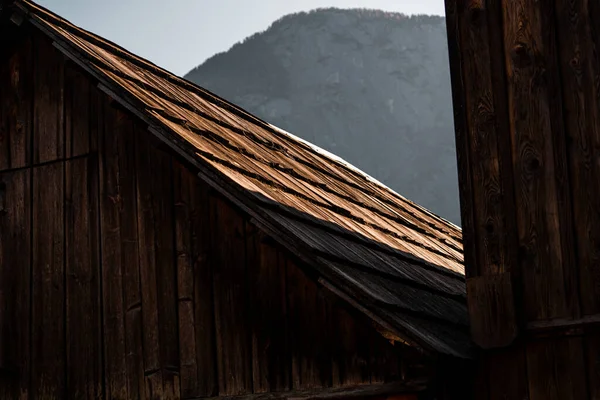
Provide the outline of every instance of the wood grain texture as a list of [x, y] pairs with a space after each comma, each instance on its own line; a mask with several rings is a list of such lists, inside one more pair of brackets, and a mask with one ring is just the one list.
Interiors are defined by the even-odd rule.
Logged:
[[486, 2], [479, 0], [470, 0], [463, 3], [464, 10], [460, 10], [459, 22], [461, 33], [463, 80], [466, 96], [466, 114], [469, 120], [467, 135], [469, 147], [475, 220], [474, 233], [479, 243], [477, 263], [480, 275], [498, 274], [507, 271], [512, 260], [508, 259], [508, 236], [505, 224], [504, 203], [505, 196], [501, 173], [498, 140], [500, 136], [498, 121], [507, 117], [497, 112], [494, 94], [494, 78], [492, 74], [491, 55], [489, 36], [488, 13], [494, 12], [486, 7]]
[[29, 39], [22, 42], [6, 62], [2, 62], [0, 69], [0, 91], [2, 95], [0, 99], [0, 170], [19, 168], [26, 166], [30, 161], [32, 121], [32, 86], [33, 82], [32, 69], [32, 41]]
[[138, 218], [137, 224], [139, 239], [139, 254], [141, 295], [143, 318], [143, 341], [145, 374], [153, 376], [152, 381], [163, 379], [157, 377], [156, 372], [161, 370], [160, 355], [160, 340], [158, 306], [156, 253], [155, 244], [156, 239], [152, 181], [148, 175], [148, 170], [152, 170], [152, 161], [150, 157], [148, 143], [139, 143], [138, 150], [135, 154], [136, 168], [140, 173], [137, 180], [137, 196]]
[[213, 232], [211, 227], [209, 191], [207, 186], [203, 182], [199, 182], [194, 175], [194, 183], [197, 191], [192, 212], [192, 246], [194, 277], [194, 317], [198, 372], [197, 382], [200, 392], [206, 395], [215, 395], [218, 391], [218, 379], [216, 355], [215, 307], [213, 291], [213, 273], [214, 261], [210, 247]]
[[[142, 308], [144, 323], [144, 350], [146, 374], [156, 375], [155, 370], [161, 370], [163, 374], [162, 390], [167, 394], [178, 392], [179, 384], [179, 377], [168, 372], [179, 368], [178, 326], [177, 309], [177, 292], [174, 243], [173, 194], [171, 168], [171, 159], [167, 154], [157, 149], [157, 144], [150, 134], [136, 129], [135, 136], [137, 145], [136, 158], [138, 201], [138, 225], [142, 298]], [[153, 383], [153, 391], [157, 390]]]
[[66, 63], [64, 70], [64, 102], [65, 124], [65, 157], [69, 158], [79, 156], [90, 152], [90, 121], [92, 120], [91, 109], [91, 103], [92, 89], [89, 80], [76, 66], [71, 63]]
[[99, 261], [98, 256], [97, 226], [98, 208], [97, 159], [88, 157], [66, 162], [65, 167], [65, 237], [66, 243], [65, 262], [66, 284], [66, 336], [68, 340], [66, 351], [66, 359], [68, 375], [67, 384], [67, 393], [75, 398], [88, 399], [95, 399], [102, 395], [102, 373], [101, 298]]
[[596, 399], [600, 398], [600, 331], [597, 329], [588, 329], [583, 339], [583, 352], [584, 352], [587, 371], [587, 376], [589, 387], [589, 399]]
[[562, 138], [565, 134], [556, 118], [560, 118], [560, 94], [552, 86], [556, 84], [556, 58], [553, 50], [551, 18], [553, 14], [542, 3], [530, 4], [523, 0], [505, 2], [504, 10], [504, 41], [507, 60], [507, 75], [512, 152], [520, 253], [520, 263], [523, 274], [524, 309], [527, 320], [545, 319], [570, 315], [574, 306], [565, 286], [565, 268], [571, 260], [564, 255], [569, 251], [564, 247], [563, 238], [570, 237], [568, 220], [562, 215], [570, 209], [564, 197], [568, 191], [564, 181], [565, 171]]
[[556, 0], [556, 10], [558, 30], [557, 34], [563, 90], [564, 116], [569, 146], [568, 158], [570, 170], [576, 236], [579, 271], [579, 283], [581, 290], [581, 311], [584, 315], [597, 313], [600, 309], [600, 301], [596, 292], [600, 286], [600, 273], [597, 267], [600, 257], [600, 215], [597, 204], [600, 193], [600, 183], [597, 178], [600, 174], [600, 169], [596, 161], [600, 144], [600, 89], [597, 85], [597, 79], [600, 69], [600, 60], [591, 31], [598, 29], [590, 23], [590, 13], [596, 5], [585, 0]]
[[215, 350], [216, 351], [214, 314], [212, 284], [211, 233], [208, 187], [181, 164], [174, 162], [173, 168], [174, 180], [175, 227], [179, 309], [179, 339], [181, 386], [181, 397], [198, 396], [215, 396], [218, 391]]
[[135, 129], [135, 138], [137, 145], [136, 157], [138, 200], [138, 225], [142, 298], [142, 308], [144, 319], [144, 338], [145, 368], [147, 374], [159, 369], [163, 371], [163, 390], [167, 393], [175, 393], [179, 387], [178, 377], [168, 372], [179, 368], [178, 326], [177, 309], [177, 291], [174, 242], [173, 195], [171, 167], [171, 160], [168, 154], [157, 149], [156, 139], [140, 129]]
[[467, 277], [478, 275], [477, 252], [477, 244], [475, 234], [474, 206], [472, 174], [470, 162], [468, 131], [468, 124], [466, 110], [464, 79], [462, 67], [462, 45], [460, 23], [460, 16], [458, 6], [461, 2], [457, 0], [445, 0], [446, 26], [448, 39], [449, 63], [451, 78], [454, 124], [459, 184], [459, 190], [461, 214], [461, 224], [463, 232], [462, 240], [464, 252], [465, 273]]
[[553, 400], [568, 399], [579, 400], [588, 399], [588, 393], [586, 371], [581, 337], [570, 338], [556, 339], [549, 341], [539, 341], [527, 344], [527, 373], [529, 380], [529, 394], [531, 400]]
[[396, 381], [404, 379], [400, 366], [401, 362], [400, 349], [393, 345], [392, 342], [385, 339], [376, 331], [370, 333], [369, 348], [369, 354], [370, 360], [369, 365], [371, 385], [384, 382]]
[[64, 152], [64, 56], [55, 49], [48, 38], [39, 34], [34, 36], [34, 52], [35, 56], [34, 69], [34, 109], [33, 116], [34, 120], [33, 131], [33, 163], [43, 163], [63, 158]]
[[178, 306], [181, 391], [182, 397], [200, 397], [202, 394], [198, 388], [198, 370], [194, 308], [194, 276], [192, 247], [194, 242], [192, 238], [192, 210], [196, 208], [197, 201], [195, 197], [196, 181], [195, 177], [180, 164], [175, 163], [173, 170], [175, 218], [175, 239], [177, 259]]
[[1, 389], [0, 395], [6, 398], [17, 398], [20, 392], [28, 392], [30, 373], [30, 322], [29, 318], [31, 302], [30, 284], [31, 280], [31, 220], [32, 194], [30, 169], [0, 174], [0, 238], [0, 315], [0, 367], [6, 371], [10, 371], [9, 380]]
[[138, 210], [137, 185], [138, 175], [136, 165], [136, 157], [137, 147], [133, 121], [129, 121], [131, 117], [116, 111], [116, 124], [110, 134], [118, 136], [118, 169], [119, 191], [117, 204], [119, 208], [121, 259], [123, 296], [125, 347], [127, 356], [126, 361], [128, 395], [130, 399], [143, 398], [145, 394], [143, 346], [142, 305], [140, 283], [140, 265], [138, 231]]
[[123, 244], [122, 228], [124, 224], [137, 228], [136, 214], [131, 215], [123, 222], [121, 211], [122, 207], [123, 191], [131, 190], [132, 176], [131, 172], [121, 171], [122, 159], [126, 154], [124, 143], [128, 135], [131, 139], [131, 125], [123, 120], [116, 110], [112, 109], [108, 103], [103, 101], [99, 103], [98, 112], [100, 164], [100, 198], [102, 266], [103, 308], [105, 375], [105, 391], [107, 396], [118, 399], [128, 399], [127, 362], [127, 349], [125, 325], [126, 310], [124, 304], [123, 259], [128, 256], [123, 253]]
[[246, 246], [248, 269], [248, 285], [251, 298], [250, 303], [252, 308], [251, 315], [252, 347], [253, 360], [252, 364], [254, 393], [289, 390], [290, 384], [290, 377], [289, 334], [286, 317], [287, 310], [286, 293], [286, 266], [285, 255], [278, 250], [271, 239], [266, 236], [251, 224], [246, 224]]
[[66, 351], [65, 334], [65, 275], [64, 264], [65, 260], [64, 213], [63, 207], [64, 197], [64, 163], [60, 162], [33, 169], [33, 249], [32, 338], [32, 371], [31, 394], [35, 397], [55, 399], [63, 398], [65, 394], [65, 355]]
[[337, 364], [337, 373], [332, 382], [333, 386], [350, 386], [362, 384], [369, 384], [371, 380], [370, 367], [370, 351], [375, 350], [370, 348], [370, 342], [369, 331], [343, 308], [339, 307], [330, 307], [329, 319], [332, 326], [331, 336], [329, 339], [331, 346], [330, 354], [332, 353], [334, 359]]
[[512, 281], [511, 275], [508, 271], [504, 273], [491, 276], [474, 277], [467, 280], [467, 285], [469, 314], [471, 315], [471, 335], [474, 341], [481, 347], [485, 349], [509, 346], [517, 336], [518, 330], [516, 320]]
[[504, 349], [488, 353], [482, 367], [482, 373], [486, 375], [486, 392], [491, 400], [516, 399], [523, 399], [528, 398], [529, 394], [527, 368], [527, 362], [524, 342], [514, 344], [510, 349]]
[[210, 201], [212, 236], [211, 244], [214, 262], [214, 290], [218, 379], [220, 395], [238, 395], [252, 393], [252, 366], [251, 361], [252, 353], [248, 317], [248, 294], [245, 246], [245, 223], [243, 217], [222, 199], [211, 196]]
[[319, 291], [314, 281], [310, 280], [295, 262], [288, 260], [287, 267], [287, 279], [286, 283], [288, 300], [288, 320], [290, 332], [292, 364], [292, 386], [294, 390], [328, 387], [332, 385], [332, 366], [328, 354], [331, 350], [329, 339], [321, 330], [303, 328], [307, 326], [327, 328], [327, 309], [324, 296]]
[[179, 346], [181, 389], [181, 397], [204, 396], [215, 395], [217, 390], [214, 351], [214, 324], [212, 290], [212, 278], [208, 256], [210, 224], [207, 192], [195, 175], [178, 163], [173, 163], [175, 218], [175, 231], [177, 259], [179, 338]]

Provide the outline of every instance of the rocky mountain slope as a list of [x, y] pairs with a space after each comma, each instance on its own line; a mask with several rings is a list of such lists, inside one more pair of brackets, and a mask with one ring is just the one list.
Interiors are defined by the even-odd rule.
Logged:
[[280, 19], [265, 31], [248, 38], [227, 51], [211, 58], [187, 74], [186, 78], [222, 96], [264, 119], [340, 156], [403, 195], [455, 223], [460, 223], [450, 81], [444, 18], [435, 16], [412, 16], [368, 10], [321, 9], [307, 13], [293, 14]]

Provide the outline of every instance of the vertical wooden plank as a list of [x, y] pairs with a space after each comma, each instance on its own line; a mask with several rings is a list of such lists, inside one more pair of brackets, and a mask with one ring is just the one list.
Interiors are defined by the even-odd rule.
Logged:
[[471, 322], [471, 336], [477, 345], [485, 349], [507, 346], [514, 340], [517, 334], [516, 309], [514, 301], [513, 285], [510, 272], [500, 274], [475, 277], [467, 279], [468, 306]]
[[204, 182], [199, 182], [194, 174], [193, 179], [196, 184], [194, 200], [195, 208], [192, 209], [191, 219], [192, 223], [192, 245], [194, 280], [194, 323], [195, 329], [198, 372], [198, 390], [206, 395], [216, 395], [218, 391], [218, 377], [216, 357], [216, 347], [215, 310], [213, 290], [213, 272], [214, 260], [211, 256], [211, 238], [213, 234], [211, 223], [210, 211], [209, 188]]
[[148, 170], [152, 171], [152, 162], [147, 142], [140, 142], [135, 155], [138, 174], [137, 187], [138, 225], [139, 245], [140, 277], [142, 305], [144, 364], [146, 380], [147, 395], [157, 395], [162, 392], [162, 375], [160, 359], [160, 348], [159, 327], [157, 283], [155, 249], [155, 228], [152, 188], [152, 181], [148, 175]]
[[464, 3], [465, 10], [459, 10], [460, 31], [463, 56], [462, 62], [466, 99], [466, 113], [469, 119], [469, 125], [467, 130], [473, 187], [472, 186], [475, 208], [474, 231], [479, 243], [477, 260], [481, 276], [506, 272], [512, 260], [506, 259], [509, 254], [503, 205], [505, 195], [501, 176], [498, 143], [498, 120], [504, 119], [505, 115], [498, 115], [495, 104], [492, 71], [490, 62], [491, 58], [487, 13], [494, 11], [486, 9], [486, 2], [479, 0], [469, 0]]
[[343, 308], [334, 306], [330, 308], [329, 318], [333, 324], [333, 335], [331, 343], [331, 350], [327, 353], [332, 353], [336, 359], [338, 368], [338, 380], [333, 382], [333, 386], [349, 386], [370, 383], [369, 362], [369, 335], [357, 321]]
[[251, 349], [248, 325], [248, 312], [247, 305], [248, 299], [246, 275], [245, 230], [243, 217], [221, 198], [211, 197], [210, 201], [213, 255], [214, 259], [214, 291], [217, 355], [218, 380], [219, 384], [219, 395], [236, 395], [252, 393], [252, 380]]
[[66, 247], [65, 262], [66, 284], [66, 336], [68, 340], [66, 363], [68, 372], [67, 393], [74, 398], [95, 399], [101, 395], [102, 373], [102, 351], [100, 347], [101, 318], [100, 311], [100, 286], [96, 238], [93, 233], [97, 228], [97, 159], [88, 157], [65, 162], [65, 233]]
[[130, 116], [117, 111], [118, 128], [110, 134], [119, 136], [119, 156], [118, 160], [119, 180], [119, 199], [121, 250], [121, 261], [123, 280], [123, 295], [125, 318], [125, 347], [127, 356], [126, 365], [128, 395], [130, 399], [144, 398], [145, 394], [144, 367], [143, 361], [141, 296], [140, 281], [137, 199], [137, 176], [135, 156], [137, 148], [133, 121]]
[[[171, 373], [179, 369], [179, 351], [177, 305], [177, 273], [175, 265], [173, 198], [172, 171], [172, 163], [170, 155], [156, 147], [159, 143], [155, 142], [149, 148], [153, 166], [152, 173], [145, 177], [153, 181], [153, 197], [155, 213], [156, 251], [157, 280], [161, 357], [161, 366], [165, 371], [163, 379], [168, 398], [173, 398], [174, 394], [179, 392], [179, 375]], [[147, 141], [152, 144], [154, 138], [147, 132], [139, 132], [138, 137], [138, 142]]]
[[63, 112], [64, 92], [64, 57], [52, 45], [49, 39], [37, 33], [34, 37], [34, 49], [35, 57], [34, 68], [35, 72], [34, 87], [34, 128], [33, 135], [34, 147], [33, 162], [38, 164], [63, 158], [64, 144]]
[[550, 25], [549, 5], [544, 2], [532, 4], [524, 0], [516, 0], [504, 3], [503, 11], [505, 27], [504, 37], [507, 71], [510, 123], [513, 152], [515, 190], [521, 265], [523, 274], [525, 315], [528, 320], [534, 320], [568, 316], [572, 314], [572, 305], [564, 283], [565, 276], [563, 266], [572, 261], [565, 258], [565, 249], [562, 238], [569, 237], [569, 228], [563, 215], [569, 208], [568, 203], [563, 197], [567, 192], [564, 180], [565, 171], [561, 163], [563, 147], [559, 140], [565, 134], [557, 120], [560, 116], [560, 95], [550, 86], [558, 84], [552, 38], [555, 32]]
[[254, 225], [246, 224], [246, 246], [248, 269], [248, 287], [250, 291], [252, 312], [251, 313], [252, 336], [253, 372], [254, 392], [258, 393], [289, 390], [290, 366], [286, 317], [286, 306], [285, 265], [284, 254], [280, 253], [271, 239], [263, 234]]
[[372, 384], [374, 384], [403, 379], [400, 375], [399, 364], [400, 360], [399, 355], [400, 351], [392, 346], [393, 345], [381, 336], [381, 334], [373, 329], [370, 334], [369, 343], [369, 352], [370, 362], [369, 360], [370, 380]]
[[0, 239], [0, 368], [10, 371], [10, 385], [1, 387], [0, 394], [3, 398], [16, 398], [23, 392], [26, 397], [29, 389], [30, 347], [30, 316], [31, 294], [30, 290], [31, 214], [31, 182], [29, 169], [15, 172], [0, 174]]
[[119, 159], [122, 155], [122, 136], [127, 133], [120, 115], [104, 101], [100, 101], [98, 105], [100, 164], [100, 229], [102, 256], [103, 320], [104, 330], [105, 388], [106, 398], [127, 399], [127, 373], [126, 362], [127, 356], [125, 339], [123, 285], [120, 211], [121, 207], [121, 175], [119, 167]]
[[0, 105], [0, 170], [25, 167], [30, 161], [30, 155], [32, 95], [32, 47], [31, 38], [21, 42], [16, 52], [5, 62], [0, 66]]
[[547, 89], [549, 102], [550, 124], [552, 134], [550, 138], [552, 143], [554, 163], [553, 177], [555, 178], [556, 190], [557, 214], [552, 220], [558, 220], [558, 234], [560, 241], [562, 275], [559, 277], [562, 281], [565, 293], [564, 303], [565, 303], [567, 317], [578, 318], [581, 314], [581, 308], [579, 296], [579, 267], [576, 260], [575, 225], [573, 218], [573, 201], [571, 188], [568, 149], [570, 145], [567, 140], [565, 124], [563, 93], [570, 88], [564, 85], [563, 77], [561, 73], [559, 59], [559, 46], [557, 42], [558, 31], [556, 10], [553, 6], [557, 0], [545, 0], [541, 3], [542, 31], [544, 35], [542, 39], [548, 49], [546, 57], [548, 61], [545, 67], [547, 76]]
[[215, 353], [214, 320], [211, 261], [209, 257], [211, 229], [209, 213], [208, 188], [197, 176], [178, 163], [174, 163], [174, 180], [177, 260], [179, 308], [180, 373], [182, 397], [216, 396], [218, 390]]
[[482, 372], [485, 376], [485, 381], [487, 392], [490, 400], [514, 399], [522, 399], [529, 398], [528, 385], [527, 365], [524, 343], [519, 343], [508, 349], [500, 349], [487, 353], [482, 368]]
[[582, 307], [582, 314], [595, 314], [600, 312], [600, 301], [597, 290], [600, 285], [600, 273], [597, 267], [600, 260], [600, 216], [597, 205], [600, 194], [600, 182], [597, 178], [600, 173], [600, 169], [596, 161], [599, 155], [600, 143], [600, 126], [598, 97], [600, 93], [596, 82], [600, 69], [600, 59], [594, 45], [591, 29], [598, 29], [590, 25], [590, 9], [597, 7], [590, 2], [583, 0], [568, 1], [564, 0], [556, 0], [556, 10], [558, 29], [557, 35], [560, 55], [561, 76], [564, 88], [563, 97], [565, 122], [569, 143], [569, 159], [575, 224], [577, 239], [578, 263], [580, 270], [580, 280]]
[[330, 386], [332, 382], [332, 374], [331, 361], [329, 357], [329, 349], [321, 330], [316, 328], [326, 326], [327, 318], [325, 300], [318, 290], [317, 285], [304, 274], [297, 265], [288, 260], [287, 267], [287, 278], [286, 283], [288, 299], [288, 320], [290, 332], [292, 367], [292, 385], [294, 389], [310, 389]]
[[600, 399], [600, 331], [597, 327], [588, 330], [584, 337], [584, 353], [586, 356], [587, 375], [589, 387], [589, 399]]
[[[142, 322], [142, 312], [139, 306], [127, 310], [126, 314], [125, 323], [126, 340], [125, 344], [127, 351], [126, 367], [127, 375], [127, 385], [129, 399], [146, 398], [142, 343], [143, 339]], [[137, 263], [134, 265], [137, 267]]]
[[101, 107], [102, 102], [105, 101], [105, 94], [95, 87], [92, 87], [90, 82], [89, 103], [89, 152], [98, 152], [99, 150], [101, 119], [102, 118]]
[[178, 288], [179, 339], [180, 347], [180, 362], [181, 394], [183, 398], [201, 395], [198, 388], [198, 369], [195, 339], [196, 334], [194, 320], [194, 277], [192, 247], [192, 232], [191, 211], [194, 207], [193, 193], [195, 186], [193, 181], [183, 166], [175, 164], [174, 171], [175, 233], [176, 241]]
[[468, 127], [466, 113], [464, 78], [462, 70], [462, 54], [458, 4], [461, 0], [446, 0], [445, 5], [449, 55], [449, 63], [451, 78], [455, 136], [459, 183], [459, 188], [461, 215], [462, 237], [464, 252], [465, 273], [467, 277], [478, 275], [477, 252], [477, 245], [475, 235], [475, 229], [473, 197], [473, 187], [470, 162], [469, 145], [467, 133]]
[[[487, 0], [486, 12], [490, 51], [492, 87], [496, 117], [495, 121], [502, 188], [502, 195], [500, 201], [502, 205], [502, 216], [504, 220], [503, 232], [506, 248], [500, 251], [505, 252], [504, 258], [506, 265], [505, 271], [510, 273], [512, 299], [504, 298], [508, 301], [512, 300], [514, 317], [506, 320], [511, 321], [503, 327], [510, 329], [510, 322], [516, 323], [517, 327], [524, 319], [524, 312], [521, 307], [515, 307], [515, 303], [522, 304], [522, 272], [519, 266], [519, 247], [517, 231], [517, 220], [515, 190], [513, 181], [514, 177], [512, 154], [512, 145], [510, 131], [508, 104], [507, 81], [505, 66], [505, 57], [503, 52], [495, 49], [504, 49], [504, 38], [502, 4], [502, 0]], [[490, 201], [499, 201], [496, 197]], [[511, 335], [503, 335], [506, 339]], [[503, 276], [500, 280], [508, 278]]]
[[485, 400], [487, 396], [479, 397], [473, 397], [473, 391], [474, 387], [473, 383], [474, 373], [471, 369], [471, 363], [439, 355], [435, 357], [435, 382], [437, 395], [436, 398], [442, 400], [452, 400], [456, 399], [475, 400]]
[[63, 204], [64, 200], [64, 164], [61, 162], [35, 168], [33, 174], [33, 287], [32, 302], [33, 306], [32, 339], [32, 396], [42, 398], [55, 399], [62, 398], [65, 394], [65, 311], [64, 236]]
[[588, 399], [585, 362], [581, 337], [554, 339], [550, 341], [542, 340], [529, 343], [527, 347], [527, 366], [529, 381], [529, 392], [531, 400], [559, 400], [566, 399], [579, 400]]
[[146, 386], [154, 395], [175, 393], [179, 387], [178, 376], [167, 372], [179, 368], [179, 359], [176, 278], [176, 272], [174, 262], [173, 201], [172, 197], [173, 193], [171, 174], [171, 161], [169, 155], [156, 149], [157, 144], [146, 132], [136, 132], [136, 141], [138, 145], [137, 155], [138, 223], [143, 318], [144, 324], [144, 363], [147, 377]]
[[213, 234], [211, 225], [209, 191], [208, 186], [203, 182], [199, 182], [194, 174], [193, 179], [196, 184], [194, 200], [195, 208], [192, 209], [191, 219], [192, 223], [192, 245], [194, 280], [194, 325], [195, 325], [199, 391], [207, 395], [216, 395], [218, 391], [218, 377], [216, 357], [216, 345], [215, 314], [213, 288], [213, 271], [214, 261], [211, 257], [211, 238]]
[[486, 358], [482, 357], [481, 354], [474, 360], [473, 367], [474, 365], [473, 380], [473, 385], [472, 389], [473, 399], [490, 400], [489, 385], [488, 381], [489, 373], [489, 369], [486, 363]]
[[65, 87], [64, 92], [65, 114], [65, 146], [66, 152], [65, 157], [76, 157], [88, 153], [90, 149], [90, 103], [91, 89], [89, 81], [77, 67], [71, 63], [66, 63], [64, 71], [64, 75]]

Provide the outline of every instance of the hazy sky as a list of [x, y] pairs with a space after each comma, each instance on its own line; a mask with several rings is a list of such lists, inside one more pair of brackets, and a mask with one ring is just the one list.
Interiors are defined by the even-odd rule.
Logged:
[[212, 55], [227, 50], [235, 43], [254, 33], [265, 30], [272, 22], [286, 14], [323, 7], [353, 8], [357, 7], [381, 9], [409, 14], [431, 14], [444, 15], [444, 0], [173, 0], [169, 1], [159, 0], [37, 0], [38, 3], [76, 24], [108, 39], [176, 74], [183, 75]]

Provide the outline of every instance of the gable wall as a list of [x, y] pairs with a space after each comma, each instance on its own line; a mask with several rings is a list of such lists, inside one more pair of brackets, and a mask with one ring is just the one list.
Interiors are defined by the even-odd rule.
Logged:
[[0, 54], [0, 347], [0, 398], [63, 398], [66, 394], [74, 398], [187, 398], [312, 389], [411, 378], [414, 371], [384, 339], [325, 294], [292, 258], [249, 222], [248, 218], [211, 190], [188, 169], [174, 160], [145, 129], [101, 92], [42, 36], [27, 36], [12, 55]]

